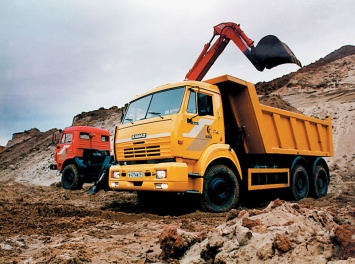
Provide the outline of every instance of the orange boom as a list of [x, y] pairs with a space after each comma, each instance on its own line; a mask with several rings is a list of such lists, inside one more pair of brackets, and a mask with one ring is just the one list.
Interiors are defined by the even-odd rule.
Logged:
[[[228, 44], [231, 39], [251, 62], [257, 70], [262, 71], [266, 68], [270, 69], [276, 66], [286, 63], [294, 63], [300, 66], [302, 65], [286, 44], [282, 42], [275, 36], [271, 35], [263, 37], [255, 48], [252, 40], [247, 37], [238, 24], [229, 22], [227, 23], [222, 23], [214, 27], [214, 31], [213, 36], [209, 43], [205, 44], [203, 49], [193, 66], [187, 74], [185, 78], [188, 80], [202, 80], [205, 75]], [[219, 36], [212, 46], [212, 41], [217, 36]]]

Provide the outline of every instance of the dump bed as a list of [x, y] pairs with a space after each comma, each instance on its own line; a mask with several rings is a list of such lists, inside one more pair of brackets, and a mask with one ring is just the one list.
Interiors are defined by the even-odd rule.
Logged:
[[216, 78], [205, 81], [208, 83], [217, 85], [222, 95], [223, 104], [228, 104], [233, 116], [237, 123], [238, 127], [244, 130], [244, 142], [247, 154], [288, 154], [318, 156], [333, 156], [332, 127], [331, 119], [329, 117], [323, 120], [267, 106], [260, 104], [254, 85], [247, 82], [228, 75], [224, 75]]

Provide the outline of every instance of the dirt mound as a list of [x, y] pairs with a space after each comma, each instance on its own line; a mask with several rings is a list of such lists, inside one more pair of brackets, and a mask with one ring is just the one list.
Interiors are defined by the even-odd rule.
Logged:
[[[121, 117], [122, 109], [117, 107], [118, 106], [114, 106], [108, 109], [102, 108], [100, 108], [100, 109], [87, 112], [82, 112], [81, 114], [77, 115], [73, 118], [72, 126], [90, 126], [99, 127], [99, 124], [105, 123], [108, 119], [112, 119], [114, 118], [116, 119], [116, 123], [117, 125], [120, 121]], [[103, 125], [101, 127], [107, 128]]]
[[[288, 203], [280, 200], [276, 200], [262, 210], [245, 210], [239, 211], [236, 218], [228, 221], [209, 233], [207, 238], [203, 241], [192, 246], [184, 255], [181, 259], [179, 263], [260, 263], [278, 263], [282, 262], [291, 263], [295, 262], [300, 263], [325, 263], [331, 260], [336, 256], [340, 254], [345, 259], [353, 256], [354, 245], [355, 239], [347, 240], [341, 233], [347, 233], [350, 237], [354, 235], [354, 229], [345, 226], [339, 227], [331, 213], [318, 208], [305, 208], [297, 204]], [[334, 230], [341, 230], [335, 239], [336, 241], [334, 244]]]
[[16, 144], [20, 143], [29, 139], [35, 137], [39, 136], [41, 133], [37, 128], [33, 128], [29, 130], [26, 130], [23, 132], [14, 133], [12, 139], [8, 141], [7, 145], [5, 146], [8, 148]]
[[268, 82], [259, 82], [255, 84], [255, 86], [256, 90], [259, 95], [267, 95], [280, 88], [288, 84], [289, 82], [295, 74], [296, 73], [291, 73], [280, 77]]
[[266, 95], [259, 97], [259, 99], [260, 103], [266, 105], [277, 108], [293, 112], [297, 113], [301, 113], [298, 109], [294, 107], [288, 102], [282, 99], [280, 95], [276, 94], [271, 94], [273, 95]]
[[355, 54], [355, 46], [351, 45], [346, 45], [334, 51], [323, 58], [320, 59], [315, 62], [308, 65], [300, 69], [300, 72], [305, 72], [309, 71], [314, 70], [327, 64], [342, 58], [353, 55]]
[[49, 170], [49, 164], [53, 161], [52, 154], [54, 151], [54, 147], [52, 144], [52, 135], [59, 130], [55, 129], [52, 129], [46, 132], [41, 132], [37, 129], [32, 129], [31, 132], [16, 133], [13, 138], [4, 150], [0, 154], [0, 179], [3, 180], [13, 179], [30, 181], [36, 183], [49, 178], [52, 176]]
[[[285, 86], [290, 87], [294, 86], [295, 79], [298, 79], [297, 83], [302, 89], [313, 87], [317, 88], [322, 87], [326, 85], [330, 86], [339, 79], [336, 71], [332, 72], [335, 76], [330, 76], [331, 78], [324, 79], [315, 77], [313, 79], [311, 75], [314, 73], [321, 73], [319, 72], [329, 73], [326, 68], [328, 67], [327, 65], [341, 59], [351, 56], [355, 54], [355, 46], [349, 45], [342, 47], [317, 61], [309, 65], [303, 67], [299, 70], [268, 82], [260, 82], [255, 85], [258, 94], [263, 95], [267, 95]], [[308, 76], [307, 80], [312, 79], [312, 81], [302, 81], [302, 76]], [[341, 67], [344, 65], [340, 65], [340, 69]]]

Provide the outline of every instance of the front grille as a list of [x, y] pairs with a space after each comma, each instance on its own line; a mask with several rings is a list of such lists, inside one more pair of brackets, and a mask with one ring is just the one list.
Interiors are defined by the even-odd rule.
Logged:
[[145, 146], [141, 147], [125, 148], [124, 151], [124, 158], [134, 158], [149, 157], [160, 156], [160, 146], [158, 145], [154, 146]]

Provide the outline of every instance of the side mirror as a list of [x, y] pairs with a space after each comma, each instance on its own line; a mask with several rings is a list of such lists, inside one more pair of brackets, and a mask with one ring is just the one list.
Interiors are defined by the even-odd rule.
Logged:
[[120, 123], [122, 124], [124, 120], [126, 114], [129, 106], [129, 103], [126, 103], [124, 107], [121, 107], [121, 112]]
[[56, 145], [58, 144], [61, 137], [62, 131], [62, 129], [57, 130], [60, 132], [56, 132], [52, 134], [52, 139], [51, 141], [52, 145]]
[[51, 145], [56, 145], [57, 143], [57, 135], [54, 133], [53, 132], [51, 143], [53, 144]]

